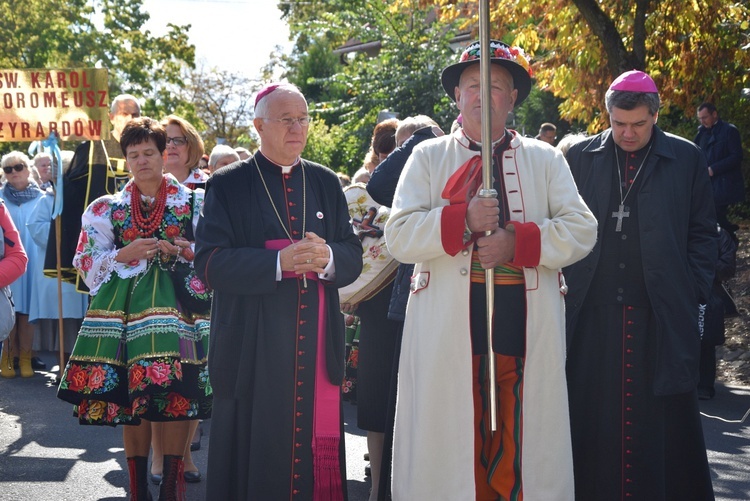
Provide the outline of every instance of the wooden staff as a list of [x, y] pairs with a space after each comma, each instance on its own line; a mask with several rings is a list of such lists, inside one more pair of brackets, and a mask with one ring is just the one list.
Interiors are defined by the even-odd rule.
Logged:
[[[483, 186], [479, 193], [479, 198], [497, 198], [497, 192], [493, 188], [492, 123], [491, 108], [491, 83], [490, 60], [492, 52], [490, 47], [489, 0], [480, 0], [479, 5], [480, 76], [481, 88], [481, 112], [482, 146], [481, 151], [482, 161]], [[497, 409], [495, 360], [492, 346], [494, 306], [494, 268], [485, 269], [486, 295], [488, 367], [487, 377], [488, 381], [490, 408], [490, 433], [497, 431]], [[486, 231], [485, 236], [491, 235], [493, 231]]]
[[57, 265], [57, 281], [58, 303], [58, 326], [59, 348], [59, 378], [61, 379], [65, 367], [64, 360], [64, 321], [62, 289], [61, 255], [61, 215], [58, 215], [55, 219], [56, 239], [55, 243], [56, 247]]

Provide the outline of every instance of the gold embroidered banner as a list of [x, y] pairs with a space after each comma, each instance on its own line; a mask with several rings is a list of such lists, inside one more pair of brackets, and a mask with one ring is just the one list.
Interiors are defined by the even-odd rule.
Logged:
[[108, 69], [77, 68], [73, 69], [18, 69], [0, 70], [0, 142], [16, 141], [21, 142], [46, 139], [52, 132], [56, 132], [61, 140], [108, 139], [110, 135], [108, 84]]

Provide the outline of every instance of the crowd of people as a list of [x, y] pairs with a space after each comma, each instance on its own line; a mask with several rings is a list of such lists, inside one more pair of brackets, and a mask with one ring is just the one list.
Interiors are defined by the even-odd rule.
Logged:
[[[56, 276], [55, 229], [51, 218], [55, 196], [56, 157], [46, 150], [31, 158], [17, 150], [2, 156], [3, 180], [1, 195], [6, 253], [1, 265], [10, 269], [1, 282], [10, 289], [15, 307], [14, 325], [2, 350], [0, 377], [30, 377], [47, 366], [31, 351], [58, 351], [60, 340], [57, 321], [62, 317], [64, 357], [59, 396], [75, 404], [80, 422], [88, 424], [133, 424], [125, 427], [124, 442], [131, 471], [131, 490], [136, 499], [147, 491], [141, 480], [147, 478], [173, 494], [179, 481], [201, 482], [201, 474], [192, 459], [191, 451], [199, 450], [202, 433], [199, 421], [210, 416], [210, 386], [205, 368], [208, 336], [210, 297], [204, 292], [203, 310], [195, 313], [184, 299], [137, 306], [131, 301], [135, 282], [143, 289], [152, 277], [139, 275], [160, 267], [172, 281], [161, 281], [162, 286], [180, 278], [190, 287], [196, 278], [191, 266], [195, 225], [203, 199], [203, 187], [210, 174], [240, 158], [237, 152], [225, 144], [212, 150], [209, 173], [198, 169], [198, 159], [204, 156], [204, 144], [196, 128], [180, 117], [170, 115], [161, 122], [140, 118], [140, 107], [134, 95], [118, 95], [111, 104], [112, 139], [84, 142], [74, 151], [60, 151], [65, 200], [61, 229], [61, 268], [65, 275], [59, 294]], [[146, 201], [141, 211], [133, 211], [130, 197], [136, 189], [148, 200], [162, 196], [146, 192], [151, 172], [165, 173], [165, 189], [170, 199], [159, 212]], [[139, 221], [149, 227], [160, 248], [141, 267], [133, 265], [133, 246], [143, 246], [149, 232], [138, 227]], [[179, 393], [159, 378], [148, 375], [138, 390], [123, 385], [135, 372], [158, 370], [169, 380], [177, 380]], [[167, 266], [155, 262], [172, 253], [180, 245], [180, 257]], [[165, 405], [181, 405], [189, 401], [190, 410], [165, 411]], [[18, 269], [18, 250], [26, 259], [22, 273], [12, 276]], [[156, 342], [150, 348], [145, 346], [144, 327]], [[150, 472], [139, 474], [152, 449]], [[82, 375], [102, 379], [80, 385]], [[112, 297], [126, 301], [116, 309]], [[138, 162], [143, 158], [149, 162], [143, 169]], [[171, 316], [164, 314], [163, 308], [173, 308]], [[170, 342], [164, 334], [175, 334]]]
[[[729, 220], [729, 207], [745, 199], [740, 135], [709, 102], [698, 106], [699, 131], [693, 142], [663, 131], [657, 125], [661, 102], [657, 85], [648, 74], [635, 70], [622, 73], [609, 85], [604, 104], [612, 126], [598, 135], [568, 134], [557, 143], [557, 126], [545, 122], [534, 139], [506, 127], [507, 116], [530, 94], [532, 83], [524, 51], [493, 39], [489, 46], [492, 122], [483, 125], [479, 42], [472, 43], [442, 72], [441, 85], [460, 113], [448, 134], [425, 114], [379, 122], [359, 170], [350, 177], [302, 157], [311, 120], [305, 95], [291, 83], [271, 83], [256, 94], [254, 127], [261, 140], [256, 152], [219, 144], [208, 155], [198, 130], [174, 114], [159, 121], [141, 116], [137, 99], [126, 94], [112, 100], [112, 139], [85, 142], [65, 158], [65, 208], [59, 230], [50, 224], [55, 188], [55, 158], [43, 151], [32, 159], [16, 150], [1, 157], [0, 222], [4, 236], [0, 288], [10, 284], [16, 307], [15, 327], [3, 347], [0, 376], [8, 378], [34, 376], [34, 333], [63, 315], [65, 362], [59, 378], [58, 397], [73, 404], [80, 424], [122, 426], [132, 500], [152, 499], [148, 483], [159, 484], [159, 500], [181, 499], [183, 483], [203, 480], [190, 454], [200, 448], [202, 420], [210, 419], [211, 432], [206, 489], [212, 499], [347, 499], [342, 407], [348, 367], [357, 367], [357, 426], [367, 433], [371, 501], [390, 499], [502, 499], [507, 500], [714, 499], [697, 400], [715, 397], [715, 346], [724, 342], [723, 318], [737, 313], [723, 283], [734, 273], [738, 226]], [[356, 361], [346, 360], [346, 325], [359, 325]], [[44, 274], [56, 266], [67, 273], [58, 313], [55, 281]], [[483, 186], [482, 150], [491, 151], [492, 187]], [[51, 265], [49, 243], [61, 231], [61, 259]], [[55, 349], [54, 338], [46, 336], [36, 349]], [[490, 129], [491, 145], [482, 145], [483, 126]]]

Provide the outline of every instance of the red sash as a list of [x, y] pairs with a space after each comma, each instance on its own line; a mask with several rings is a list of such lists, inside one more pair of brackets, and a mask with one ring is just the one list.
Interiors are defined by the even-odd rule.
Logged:
[[480, 155], [476, 155], [463, 164], [448, 180], [441, 195], [443, 199], [447, 199], [451, 205], [468, 203], [470, 199], [474, 197], [477, 191], [482, 186], [482, 160]]

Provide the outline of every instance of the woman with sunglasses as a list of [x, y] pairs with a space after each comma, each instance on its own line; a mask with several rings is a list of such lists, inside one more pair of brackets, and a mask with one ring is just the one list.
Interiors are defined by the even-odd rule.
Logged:
[[[21, 240], [28, 258], [28, 269], [35, 269], [34, 264], [36, 260], [45, 258], [38, 255], [38, 248], [31, 237], [30, 232], [25, 231], [26, 223], [31, 219], [38, 199], [43, 193], [31, 175], [29, 158], [23, 152], [13, 151], [2, 157], [0, 161], [6, 182], [0, 192], [0, 197], [4, 200], [9, 213], [16, 227], [21, 229]], [[31, 362], [34, 326], [28, 322], [33, 290], [33, 278], [30, 273], [25, 273], [11, 285], [16, 311], [16, 323], [3, 347], [2, 357], [0, 361], [0, 376], [11, 379], [17, 375], [13, 365], [14, 357], [18, 357], [21, 377], [32, 377], [34, 373]]]

